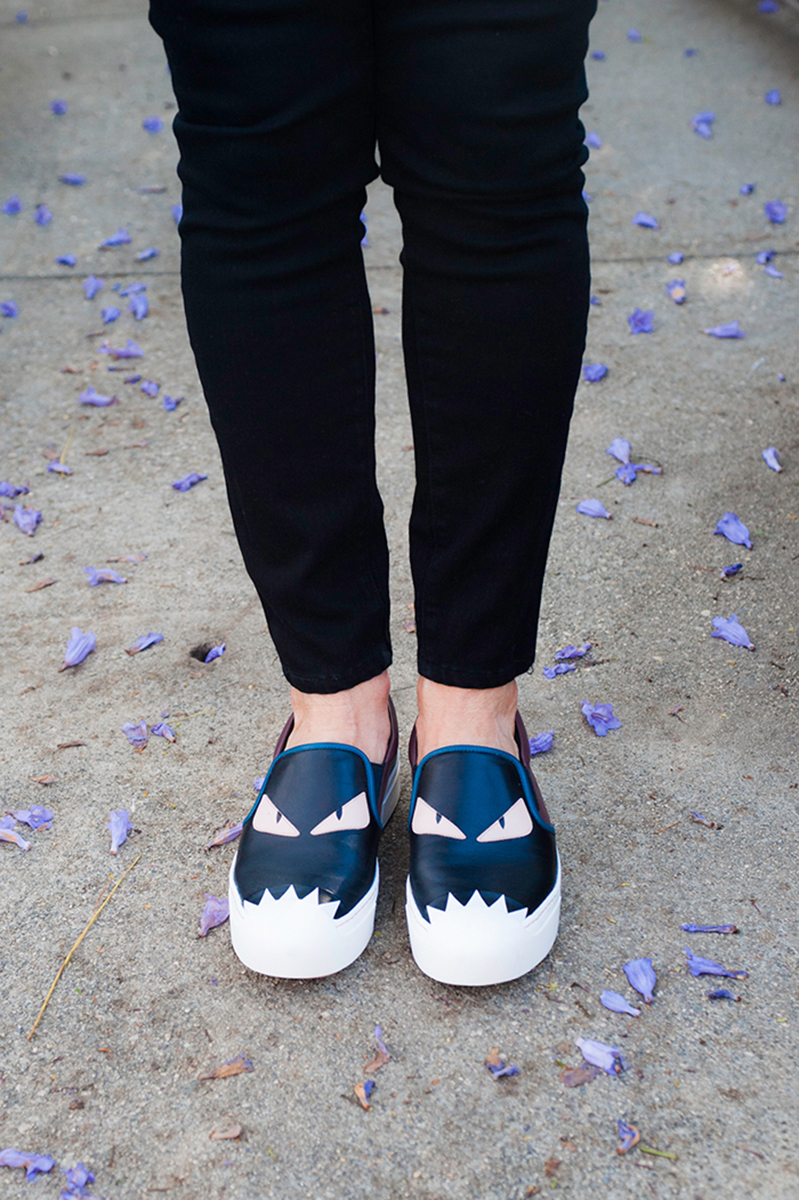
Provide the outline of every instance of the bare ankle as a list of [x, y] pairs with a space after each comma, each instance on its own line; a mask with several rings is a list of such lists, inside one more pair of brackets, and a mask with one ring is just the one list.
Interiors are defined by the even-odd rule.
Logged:
[[486, 746], [517, 754], [514, 732], [518, 695], [515, 679], [502, 687], [487, 689], [471, 689], [451, 687], [420, 677], [417, 686], [418, 709], [417, 730], [418, 747], [420, 757], [444, 746], [458, 744]]
[[305, 693], [291, 687], [291, 703], [294, 716], [294, 727], [287, 743], [288, 748], [318, 742], [337, 742], [359, 748], [374, 762], [383, 762], [390, 733], [390, 722], [388, 714], [389, 676], [386, 672], [349, 689], [327, 694]]

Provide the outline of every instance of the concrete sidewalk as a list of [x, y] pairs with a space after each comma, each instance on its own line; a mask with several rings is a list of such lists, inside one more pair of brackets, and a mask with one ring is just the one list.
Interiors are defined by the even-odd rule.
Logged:
[[[747, 0], [607, 0], [592, 27], [586, 128], [601, 135], [588, 167], [595, 294], [586, 359], [609, 367], [602, 382], [580, 384], [545, 597], [537, 666], [519, 683], [530, 733], [555, 730], [554, 749], [536, 765], [558, 833], [566, 886], [560, 937], [546, 963], [521, 982], [487, 990], [446, 989], [418, 973], [409, 954], [403, 909], [410, 774], [383, 844], [377, 932], [365, 955], [340, 977], [304, 984], [254, 977], [233, 957], [225, 927], [196, 938], [204, 892], [223, 895], [233, 846], [203, 852], [216, 828], [245, 816], [286, 714], [285, 686], [233, 536], [221, 469], [183, 326], [173, 205], [179, 202], [169, 74], [140, 0], [56, 0], [21, 25], [7, 2], [0, 17], [1, 202], [18, 193], [23, 211], [0, 217], [0, 302], [15, 302], [20, 315], [2, 319], [1, 479], [32, 488], [20, 501], [44, 513], [35, 538], [1, 525], [4, 716], [0, 757], [2, 811], [44, 803], [56, 812], [51, 831], [29, 832], [30, 852], [0, 845], [5, 899], [0, 916], [0, 1146], [51, 1154], [59, 1167], [31, 1186], [20, 1171], [1, 1171], [7, 1196], [57, 1197], [63, 1168], [82, 1160], [98, 1177], [89, 1192], [109, 1200], [259, 1198], [506, 1200], [564, 1190], [579, 1199], [787, 1197], [799, 1194], [794, 1061], [797, 1051], [797, 563], [799, 559], [799, 233], [799, 16], [787, 8], [768, 16]], [[387, 188], [370, 190], [368, 266], [378, 340], [378, 454], [393, 560], [394, 691], [405, 737], [413, 721], [415, 653], [405, 532], [414, 477], [400, 344], [399, 229]], [[652, 957], [658, 977], [655, 1003], [632, 1021], [603, 1010], [598, 993], [608, 987], [635, 1001], [620, 966], [636, 956]], [[580, 1064], [577, 1036], [622, 1046], [631, 1070], [567, 1089], [560, 1069]], [[142, 855], [73, 957], [31, 1042], [26, 1038], [57, 968], [107, 888]], [[129, 370], [161, 385], [151, 399], [97, 351], [105, 335], [114, 347], [133, 337], [145, 351]], [[366, 1112], [353, 1096], [380, 1022], [391, 1053]], [[174, 746], [155, 738], [137, 755], [119, 730], [125, 721], [156, 722], [164, 710], [179, 734]], [[634, 461], [664, 466], [625, 489], [605, 449], [615, 436], [631, 441]], [[591, 641], [594, 664], [548, 682], [540, 672], [560, 646]], [[72, 625], [97, 634], [98, 648], [78, 669], [57, 673]], [[697, 953], [749, 971], [744, 981], [689, 976], [685, 942]], [[758, 649], [754, 654], [710, 637], [712, 617], [736, 613]], [[623, 727], [598, 740], [579, 711], [581, 701], [612, 702]], [[81, 568], [139, 552], [147, 559], [114, 565], [129, 583], [89, 588]], [[735, 511], [753, 533], [751, 552], [712, 535], [724, 511]], [[151, 314], [137, 324], [111, 288], [146, 281]], [[115, 859], [108, 855], [110, 809], [130, 808], [135, 831]], [[616, 1155], [618, 1117], [637, 1125], [646, 1151]], [[254, 1070], [223, 1080], [197, 1077], [242, 1053]], [[493, 1045], [520, 1073], [495, 1082], [482, 1064]], [[737, 937], [682, 934], [684, 922], [737, 924]], [[121, 403], [84, 412], [75, 399], [89, 384]], [[626, 320], [635, 308], [654, 311], [654, 333], [631, 336]], [[164, 633], [164, 643], [131, 658], [123, 650], [149, 629]], [[589, 495], [603, 501], [613, 521], [578, 516], [574, 506]], [[715, 341], [702, 330], [738, 319], [747, 337]], [[691, 131], [691, 117], [707, 109], [717, 113], [709, 141]], [[209, 479], [184, 495], [168, 485], [194, 469]], [[225, 641], [226, 655], [206, 666], [190, 652]], [[70, 478], [47, 472], [47, 458], [65, 448]], [[85, 301], [81, 283], [92, 272], [106, 281], [97, 299]], [[760, 458], [764, 447], [778, 447], [785, 470], [777, 475]], [[742, 1002], [710, 1001], [706, 992], [727, 982]], [[755, 256], [773, 248], [782, 279], [770, 277]], [[787, 204], [785, 224], [768, 223], [764, 202]], [[102, 332], [100, 308], [114, 302], [124, 314]], [[664, 288], [684, 279], [688, 301], [677, 307]], [[657, 216], [657, 231], [630, 223], [638, 209]], [[132, 243], [96, 249], [122, 226]], [[65, 171], [88, 176], [82, 188], [57, 182]], [[739, 560], [742, 574], [722, 582], [719, 568]], [[160, 407], [163, 394], [186, 397], [174, 413]], [[150, 136], [140, 123], [156, 114], [166, 128]], [[38, 203], [55, 214], [46, 227], [33, 221]], [[208, 1137], [239, 1123], [239, 1141]]]

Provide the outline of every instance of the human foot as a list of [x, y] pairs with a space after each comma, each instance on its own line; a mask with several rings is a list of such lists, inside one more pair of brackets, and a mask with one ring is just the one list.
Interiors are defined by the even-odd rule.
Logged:
[[308, 744], [333, 742], [355, 747], [365, 753], [371, 762], [382, 764], [391, 731], [388, 708], [390, 685], [388, 671], [350, 689], [328, 694], [303, 693], [291, 687], [291, 704], [294, 717], [294, 725], [286, 744], [286, 749]]
[[500, 687], [488, 689], [470, 689], [445, 686], [420, 676], [417, 687], [418, 715], [416, 723], [417, 752], [419, 760], [434, 750], [453, 745], [472, 745], [498, 749], [517, 756], [518, 750], [514, 734], [519, 690], [514, 680]]

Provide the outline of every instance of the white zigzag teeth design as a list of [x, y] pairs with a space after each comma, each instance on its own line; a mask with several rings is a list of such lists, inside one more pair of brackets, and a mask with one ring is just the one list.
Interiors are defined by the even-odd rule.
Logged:
[[476, 889], [464, 906], [453, 894], [448, 893], [445, 909], [441, 910], [431, 905], [427, 905], [427, 915], [432, 927], [441, 926], [449, 935], [456, 936], [460, 930], [470, 938], [488, 937], [523, 927], [528, 919], [528, 911], [524, 908], [509, 911], [505, 896], [501, 895], [489, 906]]
[[243, 906], [245, 912], [257, 912], [271, 919], [279, 920], [290, 919], [295, 927], [316, 928], [321, 925], [331, 925], [340, 905], [339, 899], [324, 903], [319, 903], [319, 889], [315, 888], [301, 899], [295, 889], [294, 885], [290, 885], [280, 898], [276, 899], [267, 888], [257, 906], [245, 900]]

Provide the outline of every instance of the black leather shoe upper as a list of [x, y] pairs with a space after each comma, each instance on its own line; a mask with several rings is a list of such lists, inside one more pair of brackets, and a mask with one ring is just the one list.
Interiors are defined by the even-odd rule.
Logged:
[[435, 751], [424, 758], [416, 770], [410, 816], [410, 883], [418, 909], [426, 919], [428, 905], [444, 910], [449, 893], [465, 905], [476, 889], [489, 905], [504, 894], [509, 910], [523, 908], [532, 913], [552, 891], [558, 874], [554, 829], [540, 809], [532, 776], [519, 760], [504, 752], [481, 747], [461, 746]]
[[258, 904], [266, 888], [278, 900], [292, 884], [301, 899], [318, 887], [320, 902], [340, 900], [336, 920], [348, 913], [372, 886], [380, 831], [374, 773], [366, 756], [356, 749], [336, 744], [319, 744], [283, 751], [274, 760], [255, 805], [244, 823], [233, 876], [242, 899]]

